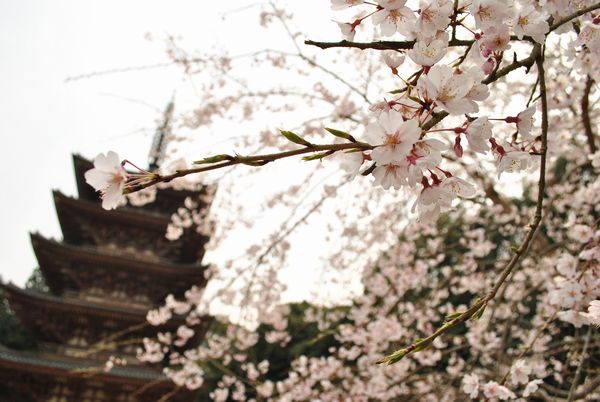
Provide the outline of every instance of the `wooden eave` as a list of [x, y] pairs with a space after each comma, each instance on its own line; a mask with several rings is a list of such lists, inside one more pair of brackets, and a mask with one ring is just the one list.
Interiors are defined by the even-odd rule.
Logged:
[[95, 368], [99, 369], [93, 371], [93, 378], [104, 382], [141, 385], [150, 381], [156, 381], [165, 385], [172, 385], [168, 379], [159, 371], [148, 368], [147, 370], [141, 366], [114, 367], [110, 372], [103, 372], [101, 367], [98, 367], [98, 361], [90, 361], [79, 359], [56, 358], [52, 359], [42, 356], [34, 352], [15, 351], [4, 347], [0, 347], [0, 368], [15, 370], [21, 370], [32, 373], [55, 376], [75, 378], [90, 378], [90, 369]]
[[[147, 311], [143, 309], [135, 309], [119, 307], [114, 307], [110, 305], [103, 305], [83, 300], [67, 299], [55, 296], [49, 293], [45, 293], [23, 289], [10, 283], [0, 285], [14, 310], [22, 322], [26, 321], [27, 310], [32, 309], [44, 310], [63, 311], [71, 315], [75, 314], [79, 314], [96, 317], [111, 318], [133, 323], [140, 323], [145, 321]], [[15, 304], [19, 304], [25, 307], [24, 311], [14, 307]]]
[[170, 221], [170, 217], [153, 214], [138, 210], [126, 207], [110, 211], [102, 209], [99, 204], [90, 201], [72, 198], [65, 195], [56, 189], [53, 193], [56, 209], [60, 224], [66, 239], [68, 235], [77, 235], [72, 233], [73, 229], [70, 224], [70, 218], [73, 216], [83, 216], [94, 221], [99, 221], [116, 225], [133, 227], [154, 232], [163, 236], [166, 228]]
[[63, 258], [84, 265], [92, 263], [101, 263], [104, 268], [117, 271], [128, 270], [145, 273], [167, 278], [178, 277], [190, 277], [190, 285], [194, 284], [199, 285], [196, 281], [203, 277], [203, 273], [207, 266], [199, 264], [175, 264], [164, 261], [158, 262], [141, 259], [132, 258], [126, 255], [116, 255], [105, 253], [93, 247], [72, 245], [55, 241], [35, 233], [30, 234], [32, 246], [36, 255], [42, 271], [54, 272], [58, 271], [57, 258]]

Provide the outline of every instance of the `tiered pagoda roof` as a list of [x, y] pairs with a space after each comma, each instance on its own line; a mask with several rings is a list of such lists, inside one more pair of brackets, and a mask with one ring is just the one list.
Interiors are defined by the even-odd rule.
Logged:
[[[157, 329], [146, 323], [146, 312], [161, 302], [168, 293], [180, 296], [193, 285], [201, 288], [206, 285], [205, 266], [201, 264], [209, 234], [187, 229], [178, 241], [170, 241], [164, 236], [172, 215], [189, 196], [203, 207], [208, 209], [212, 188], [200, 187], [192, 191], [164, 188], [157, 191], [155, 202], [140, 207], [128, 206], [112, 211], [102, 210], [97, 194], [85, 182], [83, 173], [93, 167], [91, 162], [79, 156], [73, 156], [79, 198], [71, 198], [55, 190], [54, 201], [64, 241], [55, 241], [36, 234], [31, 234], [31, 242], [49, 292], [32, 291], [9, 284], [0, 285], [18, 319], [37, 341], [40, 350], [33, 352], [13, 351], [0, 346], [0, 383], [28, 389], [27, 395], [35, 400], [86, 401], [154, 401], [175, 387], [161, 373], [160, 369], [141, 366], [134, 357], [138, 339], [155, 336]], [[125, 357], [134, 364], [117, 368], [107, 373], [98, 370], [110, 355]], [[210, 317], [204, 317], [194, 328], [196, 335], [190, 342], [199, 342], [210, 325]], [[161, 331], [172, 330], [185, 323], [185, 319], [175, 317]], [[181, 391], [171, 400], [191, 400], [191, 394]]]

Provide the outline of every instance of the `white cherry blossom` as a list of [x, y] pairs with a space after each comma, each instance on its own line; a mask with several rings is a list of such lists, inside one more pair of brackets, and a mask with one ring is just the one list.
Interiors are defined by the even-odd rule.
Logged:
[[108, 210], [117, 208], [125, 203], [125, 198], [123, 191], [128, 176], [118, 155], [114, 151], [110, 151], [105, 156], [102, 152], [94, 159], [94, 168], [85, 173], [86, 182], [92, 186], [97, 191], [101, 193], [102, 201], [102, 207]]
[[453, 10], [453, 5], [452, 1], [446, 0], [420, 0], [418, 16], [416, 23], [416, 33], [418, 38], [431, 38], [436, 36], [437, 32], [445, 29], [450, 22], [450, 16]]
[[526, 386], [523, 392], [523, 397], [528, 397], [539, 389], [539, 384], [543, 384], [543, 380], [539, 379], [535, 379], [537, 380], [530, 381]]
[[397, 32], [408, 38], [412, 38], [414, 35], [414, 30], [416, 19], [415, 13], [409, 8], [404, 6], [405, 0], [384, 0], [378, 2], [383, 8], [375, 13], [372, 17], [373, 24], [381, 26], [380, 27], [382, 35], [387, 36], [392, 36]]
[[357, 5], [362, 4], [364, 0], [331, 0], [331, 9], [334, 10], [340, 10], [351, 7]]
[[372, 173], [374, 177], [374, 185], [378, 185], [386, 189], [393, 187], [399, 189], [406, 184], [407, 176], [408, 172], [406, 164], [397, 164], [389, 163], [391, 164], [379, 165], [377, 166]]
[[474, 85], [474, 81], [468, 73], [454, 74], [452, 68], [446, 65], [435, 65], [429, 71], [427, 75], [423, 75], [418, 79], [417, 87], [424, 96], [449, 113], [455, 115], [474, 112], [478, 112], [478, 107], [475, 102], [467, 98], [467, 95]]
[[527, 3], [517, 14], [513, 26], [514, 34], [520, 39], [527, 35], [533, 38], [537, 42], [541, 44], [545, 41], [545, 36], [549, 30], [549, 26], [546, 20], [547, 16], [544, 14], [537, 11], [533, 5]]
[[530, 366], [526, 364], [525, 360], [518, 360], [511, 368], [511, 380], [514, 385], [523, 384], [527, 383], [529, 380], [529, 375], [531, 374], [532, 370]]
[[589, 323], [596, 326], [600, 326], [600, 300], [594, 300], [589, 303], [588, 311], [580, 314], [583, 316], [587, 319]]
[[470, 147], [475, 152], [485, 154], [490, 149], [489, 142], [488, 142], [492, 135], [492, 126], [487, 117], [479, 117], [473, 121], [467, 126], [465, 134]]
[[468, 374], [463, 377], [462, 384], [463, 382], [462, 391], [468, 394], [471, 399], [477, 398], [479, 391], [479, 379], [477, 375], [473, 374]]
[[484, 30], [490, 27], [501, 25], [504, 20], [511, 17], [511, 8], [504, 2], [497, 0], [473, 0], [469, 8], [470, 13], [474, 17], [477, 28]]
[[412, 49], [407, 52], [408, 56], [417, 64], [423, 66], [432, 66], [442, 59], [446, 53], [447, 49], [447, 41], [439, 39], [435, 39], [431, 41], [425, 41], [421, 40], [416, 42]]
[[510, 151], [503, 154], [499, 154], [496, 160], [498, 167], [498, 177], [500, 177], [503, 172], [510, 172], [508, 173], [518, 172], [524, 170], [528, 168], [530, 162], [531, 156], [528, 152], [520, 151]]
[[421, 134], [421, 130], [417, 120], [412, 120], [404, 121], [402, 115], [394, 110], [385, 113], [381, 113], [377, 123], [373, 123], [367, 126], [367, 136], [373, 139], [374, 144], [380, 145], [371, 152], [371, 158], [380, 165], [392, 163], [399, 164], [405, 163], [406, 157]]

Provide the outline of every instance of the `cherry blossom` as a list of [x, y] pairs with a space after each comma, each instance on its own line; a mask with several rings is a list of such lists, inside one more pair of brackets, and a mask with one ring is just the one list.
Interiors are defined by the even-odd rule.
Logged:
[[444, 65], [435, 65], [430, 70], [428, 74], [420, 77], [417, 85], [419, 89], [425, 96], [450, 114], [461, 114], [474, 112], [478, 112], [478, 106], [474, 101], [468, 98], [468, 95], [475, 83], [473, 78], [467, 73], [459, 74], [453, 74], [451, 67]]
[[525, 35], [531, 36], [535, 41], [541, 44], [545, 41], [545, 36], [549, 30], [549, 26], [546, 20], [546, 15], [537, 11], [534, 6], [530, 4], [526, 4], [523, 8], [518, 11], [513, 26], [514, 33], [520, 40]]
[[110, 151], [106, 154], [100, 153], [94, 160], [94, 168], [85, 173], [86, 182], [92, 186], [97, 191], [101, 193], [102, 199], [102, 207], [109, 210], [117, 208], [125, 203], [125, 198], [123, 192], [128, 176], [117, 153]]
[[600, 300], [594, 300], [589, 303], [588, 311], [587, 312], [580, 314], [583, 316], [587, 319], [589, 323], [596, 326], [600, 326]]
[[391, 36], [398, 32], [408, 38], [413, 38], [414, 26], [416, 21], [416, 17], [413, 11], [404, 5], [405, 0], [378, 0], [378, 2], [383, 8], [375, 13], [372, 18], [373, 19], [373, 23], [380, 26], [382, 35], [387, 36]]
[[450, 22], [450, 15], [452, 14], [453, 4], [450, 0], [420, 0], [419, 9], [415, 32], [418, 38], [430, 38], [435, 37], [438, 31], [442, 31], [447, 27]]
[[420, 138], [421, 130], [417, 121], [413, 120], [404, 121], [403, 116], [394, 110], [390, 110], [389, 112], [381, 114], [377, 123], [373, 123], [367, 126], [366, 131], [366, 136], [373, 139], [376, 144], [382, 144], [374, 149], [371, 154], [371, 158], [380, 165], [391, 164], [389, 163], [401, 164], [405, 163], [405, 159], [415, 143]]
[[474, 374], [468, 374], [463, 377], [463, 382], [462, 391], [468, 394], [471, 399], [475, 399], [479, 393], [479, 378]]
[[412, 49], [407, 52], [408, 56], [417, 64], [423, 66], [432, 66], [439, 62], [444, 56], [447, 50], [447, 42], [440, 39], [434, 39], [430, 41], [425, 41], [421, 40], [416, 42]]
[[488, 142], [492, 134], [492, 126], [486, 117], [480, 117], [469, 123], [466, 129], [465, 134], [470, 147], [475, 152], [485, 154], [490, 148]]
[[361, 0], [331, 0], [331, 9], [334, 10], [339, 10], [343, 9], [357, 5], [361, 4], [364, 2]]
[[518, 360], [511, 368], [511, 380], [514, 385], [529, 383], [529, 376], [532, 370], [531, 369], [524, 360]]
[[534, 138], [531, 134], [532, 127], [535, 120], [533, 116], [536, 111], [536, 107], [534, 104], [518, 114], [514, 117], [510, 117], [505, 120], [509, 123], [516, 123], [519, 132], [524, 140], [527, 141], [531, 140]]
[[523, 397], [528, 397], [534, 393], [539, 389], [539, 384], [543, 384], [543, 380], [537, 379], [536, 380], [530, 381], [526, 386], [523, 392]]

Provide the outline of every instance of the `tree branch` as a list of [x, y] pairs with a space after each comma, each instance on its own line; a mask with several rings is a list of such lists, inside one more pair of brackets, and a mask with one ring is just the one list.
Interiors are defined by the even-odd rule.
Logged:
[[564, 24], [582, 15], [600, 8], [600, 2], [599, 2], [587, 7], [582, 9], [553, 23], [550, 27], [550, 32], [555, 30]]
[[213, 162], [203, 162], [206, 163], [213, 163], [208, 166], [204, 166], [195, 168], [178, 170], [171, 174], [167, 175], [161, 175], [153, 173], [146, 179], [141, 182], [125, 186], [124, 193], [130, 193], [138, 191], [161, 182], [169, 182], [174, 179], [186, 176], [186, 175], [204, 172], [235, 165], [242, 164], [252, 166], [262, 166], [268, 163], [285, 158], [310, 153], [323, 152], [330, 151], [334, 152], [344, 150], [370, 150], [376, 147], [360, 141], [340, 144], [309, 144], [303, 148], [271, 154], [248, 156], [240, 156], [218, 155], [212, 158], [222, 158]]
[[[322, 42], [310, 40], [305, 40], [304, 44], [306, 45], [319, 47], [320, 49], [339, 48], [354, 48], [363, 50], [367, 49], [384, 50], [408, 50], [413, 48], [415, 41], [385, 41], [363, 42], [355, 42], [344, 40], [336, 42]], [[473, 41], [469, 40], [453, 39], [449, 41], [449, 47], [468, 47], [472, 45]]]
[[591, 154], [593, 154], [597, 151], [597, 147], [595, 143], [594, 133], [593, 131], [589, 113], [589, 98], [591, 90], [594, 80], [588, 74], [587, 76], [584, 91], [581, 102], [582, 116], [582, 120], [584, 127], [588, 145]]

